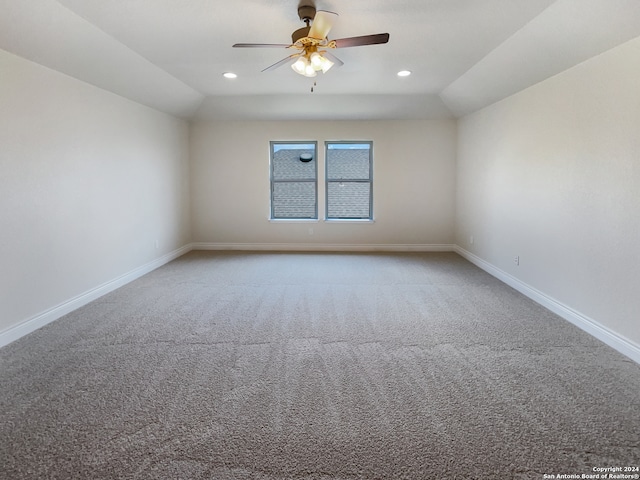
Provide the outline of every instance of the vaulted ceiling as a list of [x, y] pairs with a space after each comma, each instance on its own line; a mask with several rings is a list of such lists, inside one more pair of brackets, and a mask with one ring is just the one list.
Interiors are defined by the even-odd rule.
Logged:
[[[640, 35], [640, 1], [631, 0], [315, 0], [316, 8], [340, 14], [329, 35], [330, 39], [389, 32], [388, 44], [339, 49], [333, 51], [345, 64], [313, 79], [299, 76], [286, 66], [264, 74], [261, 70], [292, 53], [286, 49], [234, 49], [233, 43], [290, 43], [292, 32], [304, 25], [297, 16], [298, 0], [0, 0], [0, 48], [143, 104], [185, 118], [218, 119], [401, 119], [453, 117], [467, 114], [510, 95]], [[230, 81], [221, 75], [227, 71], [239, 75]], [[413, 72], [403, 79], [395, 74], [404, 69]]]

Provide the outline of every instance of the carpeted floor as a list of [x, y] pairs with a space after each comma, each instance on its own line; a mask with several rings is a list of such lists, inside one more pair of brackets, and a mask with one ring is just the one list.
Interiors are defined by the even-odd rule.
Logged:
[[416, 479], [543, 479], [545, 474], [594, 474], [593, 467], [640, 466], [640, 366], [509, 288], [455, 254], [212, 253], [194, 251], [0, 350], [0, 479], [182, 479], [295, 480]]

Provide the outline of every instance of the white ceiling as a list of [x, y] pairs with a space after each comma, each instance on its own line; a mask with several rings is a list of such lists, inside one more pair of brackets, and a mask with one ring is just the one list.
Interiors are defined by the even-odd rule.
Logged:
[[[340, 16], [329, 35], [330, 39], [388, 32], [390, 36], [389, 44], [340, 49], [333, 52], [346, 64], [314, 79], [301, 77], [286, 66], [266, 74], [260, 71], [291, 53], [285, 49], [233, 49], [233, 43], [289, 43], [291, 32], [303, 26], [297, 15], [298, 0], [0, 0], [0, 48], [146, 105], [182, 117], [208, 119], [344, 119], [437, 118], [459, 116], [477, 110], [640, 35], [640, 0], [316, 0], [316, 8], [337, 12]], [[409, 69], [414, 73], [405, 79], [395, 76], [400, 69]], [[228, 71], [238, 73], [238, 79], [226, 80], [221, 74]], [[313, 81], [317, 82], [314, 93], [310, 91]]]

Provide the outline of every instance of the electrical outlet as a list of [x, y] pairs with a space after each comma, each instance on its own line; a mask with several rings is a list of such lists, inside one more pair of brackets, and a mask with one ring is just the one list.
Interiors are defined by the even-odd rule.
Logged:
[[469, 242], [472, 246], [474, 243], [474, 237], [472, 234], [469, 238]]
[[311, 235], [313, 235], [314, 231], [314, 230], [311, 226], [308, 230], [308, 234]]
[[514, 259], [514, 263], [519, 266], [520, 260], [519, 256], [515, 256]]

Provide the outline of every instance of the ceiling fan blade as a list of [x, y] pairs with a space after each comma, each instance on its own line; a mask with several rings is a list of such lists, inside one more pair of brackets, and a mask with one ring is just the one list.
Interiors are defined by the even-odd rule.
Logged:
[[242, 43], [238, 43], [233, 45], [233, 48], [288, 48], [292, 45], [288, 44], [262, 44]]
[[299, 56], [299, 54], [295, 54], [281, 60], [274, 64], [262, 70], [262, 72], [265, 72], [274, 70], [290, 62], [295, 58]]
[[344, 63], [344, 62], [331, 53], [327, 51], [323, 51], [322, 55], [334, 63], [335, 67], [339, 67], [345, 64]]
[[320, 10], [316, 12], [308, 36], [312, 38], [320, 40], [324, 40], [327, 36], [332, 27], [334, 22], [337, 18], [338, 14], [331, 12]]
[[389, 41], [389, 33], [382, 33], [378, 34], [362, 36], [346, 38], [334, 40], [336, 48], [342, 48], [360, 46], [379, 44], [383, 44]]

